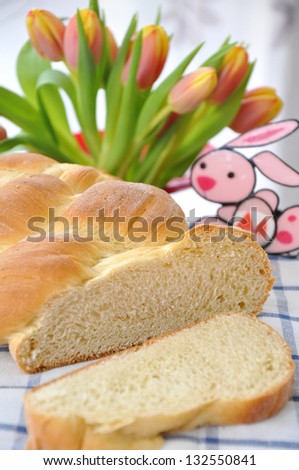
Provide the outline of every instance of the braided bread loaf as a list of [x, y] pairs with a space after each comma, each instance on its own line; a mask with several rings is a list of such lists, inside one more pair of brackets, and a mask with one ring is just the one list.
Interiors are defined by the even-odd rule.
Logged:
[[222, 236], [219, 240], [219, 227], [197, 228], [187, 233], [187, 225], [182, 211], [169, 195], [162, 190], [148, 185], [122, 182], [96, 169], [77, 165], [60, 164], [46, 157], [32, 154], [14, 154], [0, 158], [0, 341], [9, 344], [10, 351], [22, 370], [31, 373], [62, 365], [90, 359], [140, 343], [148, 338], [166, 333], [216, 313], [233, 311], [248, 314], [259, 313], [272, 285], [271, 269], [266, 254], [249, 235], [234, 229], [223, 228]]

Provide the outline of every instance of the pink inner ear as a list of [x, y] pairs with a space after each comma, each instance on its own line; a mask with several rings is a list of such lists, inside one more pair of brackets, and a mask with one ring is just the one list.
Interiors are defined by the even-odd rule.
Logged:
[[267, 202], [273, 211], [274, 211], [277, 209], [279, 201], [278, 197], [275, 192], [274, 192], [270, 190], [261, 190], [257, 192], [256, 191], [255, 196]]
[[238, 207], [234, 205], [230, 205], [228, 206], [224, 206], [219, 208], [217, 212], [217, 215], [223, 219], [223, 220], [228, 221], [232, 218], [236, 210], [236, 207]]
[[271, 123], [267, 125], [261, 126], [247, 132], [226, 144], [226, 147], [232, 147], [234, 148], [262, 146], [268, 144], [278, 141], [292, 133], [298, 128], [299, 124], [298, 120], [288, 120], [275, 123]]
[[299, 173], [290, 167], [276, 156], [276, 155], [270, 152], [263, 152], [256, 155], [252, 160], [252, 161], [261, 172], [271, 180], [280, 184], [288, 186], [299, 186]]

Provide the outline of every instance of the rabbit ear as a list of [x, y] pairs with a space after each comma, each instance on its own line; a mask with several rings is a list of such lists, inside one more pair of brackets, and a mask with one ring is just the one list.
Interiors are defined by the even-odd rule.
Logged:
[[225, 221], [228, 221], [233, 218], [234, 213], [235, 214], [237, 207], [236, 205], [226, 205], [228, 206], [223, 206], [218, 209], [217, 212], [218, 217]]
[[267, 177], [271, 180], [286, 186], [299, 186], [299, 173], [284, 162], [277, 156], [271, 152], [266, 151], [258, 154], [251, 159], [251, 162]]
[[266, 189], [261, 189], [263, 190], [260, 190], [255, 193], [255, 197], [257, 197], [264, 200], [264, 201], [268, 203], [273, 212], [276, 210], [279, 204], [279, 198], [277, 194], [274, 191]]
[[241, 148], [248, 147], [254, 147], [266, 145], [277, 141], [282, 139], [287, 136], [296, 131], [299, 125], [299, 121], [293, 119], [272, 123], [258, 127], [247, 132], [226, 144], [225, 147]]

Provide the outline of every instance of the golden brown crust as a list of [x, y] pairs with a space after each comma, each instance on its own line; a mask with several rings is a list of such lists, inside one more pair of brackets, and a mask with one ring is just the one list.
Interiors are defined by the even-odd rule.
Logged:
[[48, 211], [50, 207], [58, 207], [64, 205], [72, 195], [71, 188], [59, 179], [49, 175], [38, 174], [23, 178], [19, 178], [9, 182], [0, 188], [0, 235], [1, 245], [11, 245], [21, 239], [31, 231], [28, 225], [29, 220], [34, 217], [41, 217], [48, 221]]
[[66, 183], [73, 188], [75, 188], [77, 193], [83, 192], [96, 183], [103, 181], [112, 180], [119, 180], [115, 177], [102, 170], [91, 167], [74, 164], [56, 164], [50, 168], [47, 173], [57, 177], [61, 179]]
[[[81, 450], [104, 449], [108, 450], [153, 449], [161, 448], [164, 441], [161, 434], [165, 434], [187, 430], [206, 425], [218, 425], [252, 423], [272, 417], [280, 411], [290, 398], [294, 379], [295, 366], [292, 360], [290, 348], [272, 327], [252, 317], [252, 320], [260, 323], [279, 339], [288, 356], [288, 375], [282, 383], [274, 387], [267, 393], [257, 397], [250, 397], [243, 399], [221, 400], [213, 401], [197, 408], [192, 408], [174, 415], [159, 415], [136, 419], [129, 423], [118, 423], [117, 429], [106, 430], [103, 434], [96, 425], [89, 425], [82, 417], [74, 416], [64, 418], [39, 414], [30, 403], [31, 395], [52, 383], [59, 382], [60, 378], [55, 379], [28, 392], [25, 397], [25, 414], [29, 438], [27, 449], [38, 449], [47, 450], [56, 449], [63, 450], [72, 449]], [[116, 353], [116, 357], [128, 354], [134, 350], [147, 347], [162, 340], [166, 337], [176, 335], [178, 331], [174, 331], [160, 337], [148, 340], [142, 345]], [[85, 366], [84, 369], [96, 367], [98, 363], [109, 360], [106, 356], [95, 363]], [[66, 375], [71, 376], [79, 374], [81, 370], [76, 370]], [[211, 317], [201, 322], [214, 321]], [[194, 328], [189, 325], [185, 329]]]
[[18, 178], [36, 174], [48, 174], [59, 178], [71, 187], [74, 193], [80, 193], [84, 191], [94, 184], [102, 181], [118, 179], [104, 171], [93, 167], [83, 166], [69, 163], [61, 164], [50, 158], [42, 155], [31, 153], [15, 153], [1, 156], [0, 163], [0, 186], [8, 182]]
[[1, 155], [0, 162], [0, 185], [1, 183], [1, 172], [9, 171], [20, 172], [26, 175], [31, 175], [37, 173], [41, 173], [55, 164], [56, 164], [56, 161], [48, 157], [39, 154], [29, 153], [15, 153], [11, 154]]
[[[106, 181], [94, 185], [87, 190], [70, 205], [63, 214], [70, 222], [76, 218], [79, 218], [80, 228], [83, 233], [92, 218], [96, 233], [102, 233], [110, 238], [112, 243], [117, 242], [121, 237], [125, 237], [127, 243], [131, 241], [136, 246], [140, 246], [140, 239], [144, 236], [144, 243], [149, 244], [159, 242], [164, 244], [168, 241], [167, 237], [175, 237], [170, 225], [171, 220], [177, 228], [181, 238], [187, 228], [184, 213], [169, 195], [164, 191], [155, 187], [139, 183], [129, 183], [121, 181]], [[113, 230], [116, 225], [116, 218], [119, 218], [119, 229]], [[138, 233], [135, 237], [133, 231], [138, 227]], [[136, 245], [137, 238], [139, 243]]]

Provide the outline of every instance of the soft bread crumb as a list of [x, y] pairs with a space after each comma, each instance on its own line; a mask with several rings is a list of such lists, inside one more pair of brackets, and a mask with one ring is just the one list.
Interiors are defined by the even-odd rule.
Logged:
[[[217, 424], [256, 421], [275, 414], [288, 399], [293, 378], [294, 368], [289, 349], [280, 336], [269, 326], [253, 318], [234, 314], [218, 316], [167, 336], [147, 343], [143, 346], [109, 357], [30, 392], [26, 398], [26, 409], [30, 424], [34, 415], [47, 422], [57, 418], [66, 421], [74, 418], [95, 432], [99, 440], [101, 436], [109, 442], [109, 434], [113, 442], [116, 433], [122, 432], [133, 441], [140, 432], [143, 437], [155, 437], [155, 428], [167, 432], [174, 428], [173, 422], [180, 423], [180, 427], [193, 422], [197, 425], [210, 423]], [[34, 433], [34, 426], [29, 425], [29, 433]], [[219, 410], [214, 414], [213, 405]]]
[[217, 313], [232, 311], [247, 314], [259, 313], [273, 282], [267, 257], [258, 245], [249, 238], [240, 243], [231, 241], [227, 238], [222, 243], [209, 243], [211, 235], [204, 237], [202, 243], [192, 241], [187, 235], [184, 240], [161, 247], [144, 247], [103, 259], [92, 268], [93, 274], [87, 282], [51, 298], [41, 310], [35, 321], [18, 335], [11, 339], [11, 344], [16, 343], [15, 354], [20, 365], [26, 372], [33, 372], [65, 364], [98, 357], [142, 342], [151, 337], [161, 335]]

